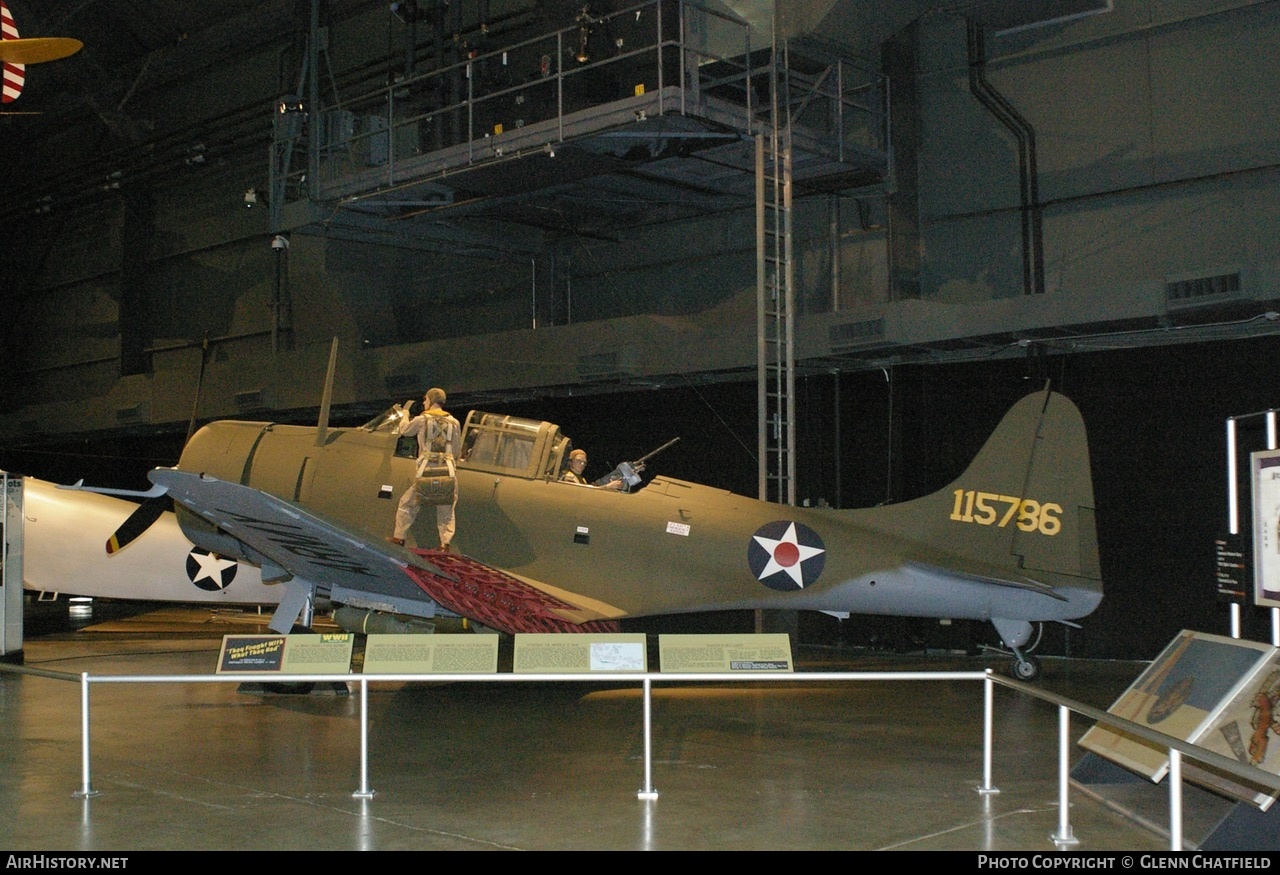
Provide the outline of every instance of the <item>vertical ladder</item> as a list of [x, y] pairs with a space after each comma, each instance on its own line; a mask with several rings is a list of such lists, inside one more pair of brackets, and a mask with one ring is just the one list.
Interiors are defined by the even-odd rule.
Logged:
[[[269, 231], [274, 234], [286, 230], [283, 211], [286, 203], [302, 199], [319, 200], [321, 188], [321, 169], [324, 150], [328, 148], [327, 109], [321, 106], [321, 62], [327, 69], [335, 108], [341, 108], [328, 47], [329, 36], [328, 27], [321, 25], [321, 0], [311, 0], [310, 21], [305, 53], [302, 58], [295, 93], [278, 99], [273, 116], [273, 133], [269, 171]], [[306, 167], [296, 167], [293, 162], [305, 156]], [[393, 134], [387, 130], [388, 143]]]
[[794, 301], [794, 274], [792, 240], [792, 152], [790, 106], [787, 80], [785, 40], [780, 52], [776, 35], [771, 56], [769, 121], [756, 137], [757, 302], [758, 456], [759, 498], [785, 504], [795, 504], [795, 366], [793, 313]]

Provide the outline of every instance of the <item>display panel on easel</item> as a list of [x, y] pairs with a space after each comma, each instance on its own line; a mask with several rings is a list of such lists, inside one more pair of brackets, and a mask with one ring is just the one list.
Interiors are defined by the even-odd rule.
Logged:
[[1252, 511], [1253, 515], [1254, 595], [1255, 604], [1266, 607], [1280, 607], [1280, 449], [1251, 453]]
[[[1185, 630], [1181, 631], [1107, 712], [1186, 742], [1200, 737], [1255, 675], [1275, 651], [1267, 644]], [[1153, 781], [1160, 781], [1168, 770], [1168, 750], [1125, 732], [1099, 724], [1082, 736], [1081, 746]]]

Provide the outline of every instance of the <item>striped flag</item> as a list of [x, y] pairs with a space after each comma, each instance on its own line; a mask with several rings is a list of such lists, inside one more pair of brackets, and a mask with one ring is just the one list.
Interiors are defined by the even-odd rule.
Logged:
[[[9, 103], [17, 99], [21, 94], [25, 79], [25, 65], [7, 62], [0, 62], [3, 68], [2, 83], [0, 90], [0, 103]], [[19, 39], [19, 34], [12, 16], [6, 4], [0, 0], [0, 39]]]

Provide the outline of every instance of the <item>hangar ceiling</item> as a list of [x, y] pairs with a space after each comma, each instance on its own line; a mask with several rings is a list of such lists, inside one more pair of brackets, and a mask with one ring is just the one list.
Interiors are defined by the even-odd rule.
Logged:
[[[624, 229], [742, 208], [754, 198], [752, 134], [765, 113], [758, 87], [768, 74], [764, 63], [741, 74], [746, 89], [726, 86], [714, 63], [700, 64], [697, 86], [671, 89], [671, 79], [623, 94], [592, 113], [565, 107], [533, 120], [475, 103], [466, 136], [396, 157], [396, 119], [412, 114], [412, 96], [389, 112], [381, 108], [398, 100], [405, 59], [405, 20], [383, 0], [235, 0], [214, 4], [8, 0], [24, 35], [76, 36], [86, 47], [70, 60], [31, 68], [20, 114], [0, 115], [0, 132], [13, 159], [0, 163], [1, 219], [17, 220], [52, 197], [63, 203], [98, 198], [123, 175], [151, 178], [158, 186], [193, 167], [253, 167], [286, 189], [300, 168], [313, 177], [287, 197], [272, 197], [274, 230], [317, 233], [457, 253], [462, 246], [524, 252], [541, 247], [540, 235], [616, 240]], [[1053, 314], [1035, 331], [985, 315], [1005, 302], [971, 308], [965, 317], [989, 322], [959, 331], [951, 315], [910, 301], [897, 316], [859, 321], [846, 314], [821, 314], [810, 326], [824, 352], [806, 363], [823, 370], [1022, 354], [1030, 344], [1055, 349], [1176, 342], [1175, 334], [1150, 335], [1152, 329], [1237, 318], [1257, 323], [1255, 302], [1229, 296], [1226, 308], [1188, 310], [1171, 325], [1155, 316], [1117, 318]], [[864, 60], [860, 73], [879, 71], [882, 45], [923, 15], [965, 16], [992, 29], [1023, 28], [1038, 20], [1058, 21], [1108, 8], [1092, 0], [889, 0], [806, 0], [784, 4], [777, 15], [796, 53], [788, 68], [817, 95], [837, 62]], [[869, 119], [823, 143], [834, 130], [800, 119], [796, 183], [800, 195], [829, 192], [881, 194], [892, 173], [888, 147], [869, 99], [859, 105]], [[276, 121], [282, 95], [314, 89], [349, 129], [329, 126], [320, 159], [298, 146], [298, 164], [281, 169], [267, 157], [293, 146]], [[581, 2], [513, 0], [458, 4], [487, 11], [494, 35], [571, 27]], [[749, 23], [754, 47], [766, 41], [774, 10], [768, 2], [710, 3], [725, 19]], [[367, 57], [352, 59], [345, 43], [333, 40], [321, 57], [308, 51], [313, 17], [336, 32], [353, 23]], [[243, 86], [199, 91], [211, 72], [252, 60]], [[653, 111], [655, 101], [697, 101], [694, 112]], [[423, 115], [413, 135], [423, 145], [442, 125]], [[433, 36], [420, 37], [422, 69], [430, 71]], [[874, 92], [874, 76], [858, 82], [859, 99]], [[1247, 330], [1272, 331], [1273, 314]], [[527, 95], [505, 88], [507, 105]], [[314, 63], [320, 76], [299, 75]], [[724, 378], [742, 379], [741, 367]], [[714, 380], [713, 366], [699, 372]]]
[[[224, 0], [218, 3], [173, 3], [150, 0], [44, 0], [38, 3], [15, 0], [9, 4], [23, 36], [71, 36], [84, 41], [84, 49], [66, 61], [29, 68], [24, 98], [0, 118], [0, 131], [13, 158], [1, 168], [7, 195], [0, 214], [19, 215], [55, 191], [64, 199], [97, 189], [127, 164], [133, 172], [157, 172], [191, 161], [235, 160], [265, 149], [270, 140], [267, 102], [290, 90], [305, 59], [307, 34], [313, 9], [311, 0]], [[780, 5], [778, 16], [796, 34], [820, 32], [841, 55], [878, 64], [881, 43], [918, 17], [933, 12], [966, 15], [999, 28], [1028, 24], [1027, 4], [1014, 0], [841, 0], [804, 0]], [[197, 81], [211, 69], [263, 53], [272, 54], [275, 67], [253, 84], [261, 91], [203, 95], [198, 107], [164, 106], [148, 98], [176, 82]], [[570, 24], [581, 5], [577, 0], [483, 0], [475, 4], [495, 26], [539, 23], [551, 28]], [[316, 0], [316, 10], [322, 23], [347, 21], [385, 10], [386, 30], [369, 38], [385, 42], [389, 56], [399, 51], [393, 29], [401, 26], [391, 7], [404, 5], [374, 0]], [[764, 0], [718, 0], [707, 5], [751, 23], [757, 44], [766, 44], [774, 5]], [[1099, 0], [1048, 0], [1034, 5], [1036, 16], [1056, 18], [1099, 8]], [[630, 198], [636, 185], [662, 188], [672, 181], [660, 166], [631, 180], [613, 179], [622, 189], [613, 200]], [[336, 70], [335, 88], [350, 90], [386, 73], [372, 69]], [[630, 4], [599, 2], [600, 7], [619, 8]]]

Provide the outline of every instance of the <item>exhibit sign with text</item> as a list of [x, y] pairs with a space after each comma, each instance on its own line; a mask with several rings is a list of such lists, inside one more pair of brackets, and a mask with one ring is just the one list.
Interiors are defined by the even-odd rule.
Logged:
[[1251, 453], [1253, 530], [1254, 580], [1255, 604], [1266, 607], [1280, 607], [1280, 449]]
[[[1274, 648], [1262, 643], [1182, 630], [1107, 712], [1182, 741], [1200, 744], [1213, 727], [1241, 719], [1241, 694], [1274, 653]], [[1160, 781], [1169, 770], [1169, 749], [1100, 723], [1087, 731], [1080, 741], [1082, 747], [1154, 781]]]
[[662, 673], [737, 672], [792, 672], [793, 666], [789, 635], [785, 633], [752, 634], [659, 635], [659, 648]]
[[499, 638], [496, 634], [371, 634], [367, 636], [362, 670], [364, 674], [497, 673]]
[[643, 672], [647, 670], [647, 647], [645, 633], [522, 633], [515, 636], [513, 666], [514, 673], [580, 673], [603, 672]]
[[354, 639], [353, 633], [331, 633], [325, 634], [277, 635], [224, 635], [216, 674], [343, 674], [349, 672]]

